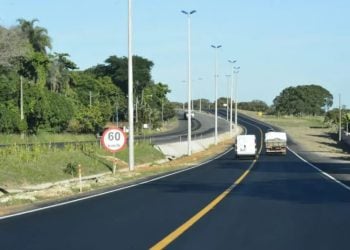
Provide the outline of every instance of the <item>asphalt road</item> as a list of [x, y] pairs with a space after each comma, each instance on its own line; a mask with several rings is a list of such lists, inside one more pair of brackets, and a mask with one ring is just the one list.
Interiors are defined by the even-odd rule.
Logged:
[[[144, 137], [150, 139], [153, 143], [157, 144], [161, 144], [181, 141], [187, 138], [187, 128], [188, 120], [184, 118], [184, 111], [178, 111], [178, 127], [173, 130], [158, 134]], [[195, 116], [192, 120], [192, 138], [194, 139], [198, 137], [205, 138], [209, 137], [213, 137], [214, 131], [214, 116], [208, 114], [204, 112], [195, 112]], [[229, 123], [224, 119], [218, 119], [218, 133], [223, 133], [229, 131]], [[141, 135], [137, 138], [140, 140], [144, 139]], [[226, 117], [226, 110], [225, 115]]]
[[[250, 159], [244, 160], [236, 160], [232, 150], [207, 163], [187, 171], [149, 182], [131, 188], [60, 206], [0, 220], [0, 249], [46, 249], [148, 249], [165, 238], [167, 249], [295, 249], [349, 249], [350, 207], [350, 191], [322, 174], [289, 151], [286, 156], [276, 156], [261, 154], [256, 162]], [[255, 124], [241, 117], [240, 123], [246, 127], [248, 133], [254, 133], [261, 141], [261, 134], [267, 127]], [[171, 233], [174, 233], [172, 240], [166, 237]], [[247, 174], [244, 179], [241, 174]]]

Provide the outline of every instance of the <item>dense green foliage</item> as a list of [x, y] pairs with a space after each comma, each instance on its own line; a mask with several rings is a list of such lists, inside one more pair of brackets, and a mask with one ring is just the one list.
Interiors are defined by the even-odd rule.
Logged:
[[238, 104], [238, 108], [244, 110], [254, 111], [263, 112], [267, 111], [269, 108], [269, 106], [264, 102], [260, 100], [254, 100], [250, 102], [239, 102]]
[[318, 85], [304, 85], [300, 86], [294, 87], [289, 87], [285, 89], [274, 99], [273, 104], [276, 113], [280, 114], [293, 115], [299, 115], [297, 116], [306, 115], [320, 115], [324, 113], [333, 103], [333, 97], [329, 91]]
[[[105, 60], [105, 64], [100, 64], [83, 71], [79, 71], [75, 63], [70, 60], [68, 53], [48, 53], [46, 49], [51, 48], [51, 40], [46, 29], [35, 24], [39, 21], [35, 19], [30, 21], [19, 19], [17, 26], [10, 28], [0, 27], [0, 132], [7, 133], [37, 133], [41, 130], [52, 132], [97, 133], [109, 122], [125, 121], [127, 117], [128, 61], [126, 57], [111, 56]], [[143, 123], [151, 123], [154, 129], [162, 125], [162, 119], [167, 120], [174, 116], [174, 108], [167, 99], [167, 95], [170, 91], [167, 85], [162, 83], [154, 83], [151, 76], [151, 70], [154, 62], [139, 56], [134, 56], [134, 96], [136, 111], [136, 126], [141, 127]], [[23, 119], [21, 119], [21, 81], [23, 86]]]
[[196, 99], [198, 100], [193, 100], [193, 108], [196, 110], [207, 110], [211, 108], [212, 107], [214, 107], [208, 99]]
[[[340, 120], [339, 121], [340, 115], [339, 108], [335, 108], [327, 112], [325, 115], [324, 123], [325, 123], [328, 125], [338, 125]], [[342, 109], [341, 112], [341, 117], [342, 127], [347, 130], [349, 129], [350, 117], [350, 110], [344, 109]]]

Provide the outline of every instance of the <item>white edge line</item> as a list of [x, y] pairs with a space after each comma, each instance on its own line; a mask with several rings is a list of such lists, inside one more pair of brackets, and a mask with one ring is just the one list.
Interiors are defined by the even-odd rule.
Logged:
[[160, 176], [149, 180], [134, 184], [107, 191], [89, 196], [76, 199], [47, 206], [12, 214], [4, 216], [0, 216], [0, 221], [3, 220], [23, 215], [37, 212], [49, 209], [66, 205], [86, 200], [116, 192], [135, 187], [156, 181], [165, 178], [188, 171], [194, 169], [211, 162], [223, 156], [233, 150], [234, 149], [230, 148], [228, 150], [223, 153], [212, 159], [210, 159], [197, 165], [184, 169], [176, 171], [172, 173]]
[[[308, 165], [315, 169], [317, 171], [322, 175], [330, 179], [338, 184], [349, 191], [350, 191], [350, 187], [345, 184], [339, 180], [327, 173], [323, 171], [319, 168], [305, 159], [297, 153], [291, 149], [291, 148], [287, 146], [288, 150], [294, 154], [297, 157]], [[262, 124], [262, 125], [267, 127], [271, 129], [274, 129], [270, 126], [267, 125], [269, 124]], [[248, 120], [255, 121], [252, 119], [248, 118]], [[259, 124], [259, 121], [258, 122]]]
[[350, 187], [345, 184], [339, 180], [327, 173], [323, 171], [319, 168], [313, 164], [309, 162], [302, 157], [294, 151], [288, 147], [287, 147], [289, 151], [290, 151], [301, 160], [313, 168], [326, 177], [332, 180], [341, 186], [349, 191], [350, 191]]

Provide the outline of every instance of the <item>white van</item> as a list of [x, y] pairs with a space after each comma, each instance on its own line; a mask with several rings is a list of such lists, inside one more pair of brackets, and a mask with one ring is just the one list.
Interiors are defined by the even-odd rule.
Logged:
[[236, 157], [247, 156], [256, 157], [257, 152], [256, 141], [256, 136], [254, 135], [238, 135], [236, 140], [236, 144], [235, 148], [236, 152]]

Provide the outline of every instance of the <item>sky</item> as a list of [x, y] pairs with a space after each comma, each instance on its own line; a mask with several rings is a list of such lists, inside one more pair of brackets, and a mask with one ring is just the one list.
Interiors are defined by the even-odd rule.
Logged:
[[[236, 66], [241, 67], [237, 77], [238, 101], [262, 100], [269, 104], [287, 87], [310, 84], [318, 84], [329, 90], [334, 97], [334, 106], [338, 105], [340, 93], [343, 105], [350, 107], [350, 93], [349, 89], [350, 75], [350, 1], [344, 0], [210, 0], [133, 0], [133, 54], [144, 57], [154, 62], [152, 73], [154, 81], [168, 84], [171, 90], [168, 98], [172, 101], [186, 102], [187, 98], [187, 18], [180, 10], [197, 10], [191, 17], [191, 43], [193, 99], [205, 98], [211, 100], [215, 100], [215, 50], [210, 45], [223, 45], [218, 51], [218, 97], [227, 96], [229, 92], [229, 75], [232, 75], [232, 66], [227, 60], [237, 60]], [[18, 17], [30, 20], [39, 19], [38, 25], [47, 29], [53, 45], [52, 52], [68, 53], [81, 70], [103, 63], [110, 55], [127, 56], [127, 4], [127, 0], [8, 0], [0, 0], [0, 25], [7, 27], [16, 25]]]

